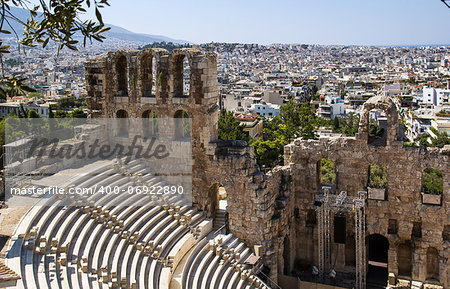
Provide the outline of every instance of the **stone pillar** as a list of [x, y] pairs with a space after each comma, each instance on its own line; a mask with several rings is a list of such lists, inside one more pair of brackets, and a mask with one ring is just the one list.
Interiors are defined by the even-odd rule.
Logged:
[[391, 244], [388, 251], [388, 271], [389, 273], [393, 273], [396, 276], [398, 276], [398, 265], [397, 254], [397, 250], [394, 246], [393, 248], [392, 244]]
[[412, 258], [412, 280], [421, 281], [425, 281], [426, 277], [426, 249], [425, 249], [418, 247], [413, 247]]
[[156, 95], [157, 103], [160, 104], [167, 104], [168, 102], [169, 94], [169, 90], [168, 86], [169, 86], [168, 80], [169, 76], [169, 59], [168, 55], [162, 55], [159, 57], [159, 61], [157, 67], [157, 77], [156, 81], [157, 85]]

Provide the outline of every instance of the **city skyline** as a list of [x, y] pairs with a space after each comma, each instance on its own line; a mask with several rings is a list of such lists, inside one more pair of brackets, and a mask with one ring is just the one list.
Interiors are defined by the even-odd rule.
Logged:
[[[105, 23], [122, 27], [133, 32], [167, 36], [176, 39], [181, 39], [195, 43], [222, 42], [256, 43], [261, 44], [284, 43], [298, 43], [332, 45], [364, 45], [387, 46], [432, 45], [450, 45], [450, 35], [447, 29], [450, 25], [450, 11], [440, 0], [401, 0], [394, 3], [384, 0], [373, 2], [352, 0], [342, 1], [279, 1], [275, 3], [268, 1], [247, 1], [243, 3], [234, 0], [222, 3], [212, 3], [202, 0], [186, 2], [176, 0], [170, 2], [134, 0], [131, 6], [129, 2], [110, 0], [111, 6], [101, 10]], [[166, 15], [172, 16], [169, 20]]]

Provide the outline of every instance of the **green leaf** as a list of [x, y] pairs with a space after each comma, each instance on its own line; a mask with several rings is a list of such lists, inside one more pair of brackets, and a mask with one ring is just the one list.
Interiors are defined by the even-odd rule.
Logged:
[[30, 92], [36, 92], [36, 89], [32, 88], [28, 86], [21, 86], [20, 88], [24, 91], [32, 93]]
[[99, 21], [102, 26], [103, 24], [103, 22], [101, 14], [96, 6], [95, 11], [96, 17], [98, 21]]

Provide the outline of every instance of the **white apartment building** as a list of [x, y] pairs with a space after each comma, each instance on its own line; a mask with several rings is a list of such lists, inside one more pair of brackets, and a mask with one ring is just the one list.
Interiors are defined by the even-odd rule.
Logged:
[[450, 89], [445, 89], [429, 87], [424, 87], [423, 89], [423, 93], [422, 104], [431, 104], [435, 106], [435, 111], [438, 112], [442, 110], [450, 110]]
[[[0, 103], [0, 117], [6, 117], [11, 115], [15, 115], [17, 116], [19, 115], [20, 103], [18, 102], [8, 102], [4, 103]], [[41, 117], [46, 118], [48, 117], [49, 111], [49, 103], [39, 104], [34, 103], [30, 104], [25, 104], [24, 102], [23, 106], [24, 110], [28, 111], [28, 110], [32, 109], [36, 111]]]
[[260, 103], [256, 104], [252, 104], [250, 108], [250, 112], [255, 113], [261, 116], [272, 117], [278, 116], [280, 111], [280, 105], [273, 104], [267, 103]]

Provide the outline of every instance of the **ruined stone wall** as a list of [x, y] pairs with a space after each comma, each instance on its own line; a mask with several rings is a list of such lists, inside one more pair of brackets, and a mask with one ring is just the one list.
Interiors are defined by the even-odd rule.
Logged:
[[[149, 117], [168, 118], [182, 115], [185, 111], [192, 122], [192, 153], [194, 157], [193, 172], [194, 201], [202, 209], [207, 207], [208, 203], [203, 196], [205, 188], [203, 184], [208, 165], [207, 151], [210, 150], [209, 143], [217, 140], [218, 100], [217, 75], [217, 66], [216, 55], [211, 53], [203, 53], [194, 49], [178, 49], [169, 53], [163, 49], [146, 49], [141, 51], [133, 50], [110, 52], [105, 58], [93, 60], [85, 63], [86, 77], [87, 102], [90, 113], [89, 117], [100, 118], [128, 117], [133, 118]], [[179, 91], [179, 83], [183, 84], [183, 58], [188, 59], [190, 72], [190, 87], [188, 96]], [[156, 87], [152, 91], [153, 79]], [[155, 94], [148, 93], [155, 90]], [[208, 215], [213, 214], [209, 210]]]
[[[378, 234], [386, 237], [389, 242], [388, 261], [388, 271], [399, 276], [399, 247], [406, 246], [411, 247], [411, 279], [423, 282], [427, 280], [427, 249], [436, 248], [439, 254], [439, 283], [446, 288], [450, 285], [448, 266], [448, 260], [450, 256], [449, 243], [445, 238], [445, 227], [450, 225], [449, 213], [450, 205], [450, 169], [449, 165], [450, 149], [404, 147], [402, 142], [397, 140], [398, 131], [396, 111], [393, 110], [394, 105], [385, 99], [378, 99], [376, 104], [369, 102], [365, 110], [364, 115], [376, 105], [388, 112], [390, 124], [388, 131], [386, 146], [372, 146], [367, 142], [368, 120], [363, 116], [358, 135], [354, 138], [348, 137], [314, 140], [297, 140], [285, 148], [285, 164], [290, 166], [292, 177], [295, 208], [299, 209], [299, 217], [295, 218], [291, 227], [290, 236], [295, 239], [297, 245], [291, 253], [300, 261], [307, 264], [318, 265], [317, 244], [317, 227], [311, 220], [311, 214], [314, 214], [314, 202], [315, 194], [320, 192], [320, 162], [323, 157], [335, 163], [337, 192], [347, 191], [350, 196], [356, 196], [358, 191], [367, 191], [368, 185], [370, 164], [378, 163], [387, 169], [388, 181], [385, 200], [368, 199], [366, 212], [367, 236]], [[437, 168], [442, 172], [444, 182], [441, 206], [422, 203], [422, 176], [424, 169], [430, 167]], [[345, 270], [346, 265], [352, 265], [352, 256], [356, 252], [347, 244], [337, 244], [332, 241], [332, 262], [337, 270]], [[353, 242], [354, 220], [350, 212], [346, 219], [347, 242]], [[398, 232], [388, 232], [389, 222], [397, 223]], [[413, 228], [413, 223], [421, 224], [421, 238]], [[333, 230], [329, 233], [333, 237]]]

